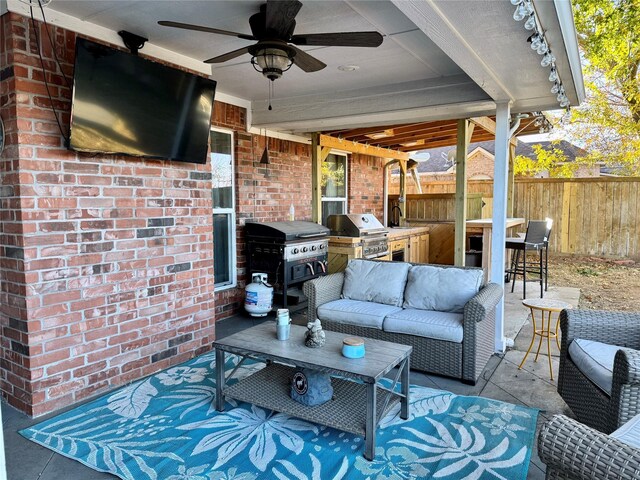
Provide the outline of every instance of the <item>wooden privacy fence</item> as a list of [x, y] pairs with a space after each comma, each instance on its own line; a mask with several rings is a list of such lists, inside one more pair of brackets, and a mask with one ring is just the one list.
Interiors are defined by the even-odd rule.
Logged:
[[[429, 193], [427, 194], [406, 194], [405, 217], [408, 222], [419, 220], [444, 221], [450, 221], [455, 219], [455, 193], [447, 193], [433, 194]], [[483, 195], [472, 193], [467, 194], [467, 219], [475, 219], [482, 218], [486, 211], [486, 207], [487, 199], [483, 199]], [[391, 212], [394, 206], [399, 205], [398, 201], [399, 195], [389, 195], [389, 212]]]
[[[514, 209], [513, 216], [534, 219], [552, 218], [554, 222], [550, 243], [551, 252], [590, 255], [608, 255], [626, 257], [640, 257], [640, 178], [597, 177], [570, 179], [516, 179], [514, 190]], [[486, 205], [481, 213], [483, 217], [491, 216], [493, 180], [468, 181], [468, 194], [481, 194]], [[439, 181], [423, 184], [423, 191], [430, 193], [455, 193], [455, 182]], [[450, 218], [443, 218], [441, 209], [435, 214], [427, 209], [415, 210], [408, 204], [408, 213], [419, 212], [418, 216], [424, 215], [426, 220], [453, 220], [454, 209], [444, 208], [444, 215]], [[410, 202], [412, 195], [408, 195], [406, 200]]]

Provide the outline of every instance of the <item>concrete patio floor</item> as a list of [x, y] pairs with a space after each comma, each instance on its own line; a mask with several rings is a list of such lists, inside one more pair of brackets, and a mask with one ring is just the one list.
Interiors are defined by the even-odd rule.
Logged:
[[[449, 391], [462, 395], [476, 395], [540, 409], [538, 427], [556, 413], [572, 414], [557, 393], [555, 381], [549, 379], [548, 357], [541, 353], [537, 363], [533, 361], [534, 355], [530, 355], [522, 369], [517, 369], [530, 343], [532, 335], [528, 309], [522, 306], [522, 282], [513, 293], [505, 293], [505, 336], [515, 339], [514, 348], [509, 350], [503, 355], [493, 355], [476, 386], [466, 385], [456, 380], [417, 372], [411, 372], [411, 383]], [[77, 462], [55, 453], [23, 438], [17, 432], [48, 417], [33, 420], [2, 402], [2, 413], [8, 480], [86, 480], [113, 479], [118, 477], [95, 471]], [[265, 321], [241, 314], [217, 323], [217, 337], [221, 338]], [[563, 300], [577, 307], [580, 293], [578, 288], [550, 287], [544, 298]], [[544, 479], [544, 465], [539, 458], [534, 444], [528, 479]], [[554, 378], [558, 370], [558, 350], [555, 341], [551, 343]], [[292, 315], [294, 322], [302, 324], [306, 322], [302, 311]], [[536, 295], [535, 283], [528, 286], [529, 295]]]

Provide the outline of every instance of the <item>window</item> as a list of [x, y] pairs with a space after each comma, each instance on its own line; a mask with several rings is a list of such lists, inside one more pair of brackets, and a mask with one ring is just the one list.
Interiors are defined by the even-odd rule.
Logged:
[[328, 216], [332, 214], [343, 214], [347, 212], [347, 156], [338, 154], [329, 154], [322, 164], [322, 176], [321, 181], [322, 191], [322, 224], [326, 225]]
[[235, 192], [233, 150], [233, 132], [218, 130], [211, 130], [210, 137], [212, 181], [213, 217], [214, 239], [214, 263], [215, 289], [219, 290], [236, 286], [236, 261]]

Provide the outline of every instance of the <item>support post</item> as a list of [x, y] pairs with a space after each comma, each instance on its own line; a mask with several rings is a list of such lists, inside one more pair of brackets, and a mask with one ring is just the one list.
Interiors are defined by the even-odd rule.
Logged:
[[467, 198], [466, 164], [469, 141], [469, 121], [465, 119], [459, 119], [457, 125], [456, 166], [455, 207], [455, 223], [454, 246], [454, 266], [465, 266], [466, 236]]
[[507, 207], [507, 216], [510, 218], [514, 217], [514, 191], [515, 185], [514, 166], [516, 144], [510, 142], [509, 147], [508, 177]]
[[[508, 174], [510, 115], [510, 106], [508, 102], [496, 104], [496, 123], [493, 203], [492, 236], [491, 249], [492, 253], [491, 262], [491, 274], [490, 281], [504, 287], [505, 253], [507, 206]], [[497, 352], [503, 352], [505, 347], [504, 328], [504, 296], [496, 307], [495, 347]]]
[[400, 171], [399, 182], [399, 197], [398, 201], [400, 209], [399, 222], [399, 226], [405, 226], [406, 222], [406, 204], [407, 206], [406, 197], [406, 186], [407, 164], [406, 160], [399, 160]]
[[312, 218], [313, 222], [320, 223], [322, 222], [322, 210], [321, 206], [322, 188], [321, 184], [322, 178], [321, 170], [322, 160], [322, 148], [320, 145], [320, 133], [313, 133], [312, 136], [312, 199]]

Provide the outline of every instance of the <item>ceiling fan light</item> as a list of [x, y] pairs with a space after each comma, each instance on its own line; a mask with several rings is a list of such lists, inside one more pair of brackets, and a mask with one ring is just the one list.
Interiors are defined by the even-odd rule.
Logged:
[[275, 48], [265, 48], [258, 51], [252, 59], [252, 63], [256, 69], [261, 72], [264, 76], [273, 81], [274, 80], [281, 77], [284, 71], [288, 70], [291, 66], [293, 62], [286, 50]]

